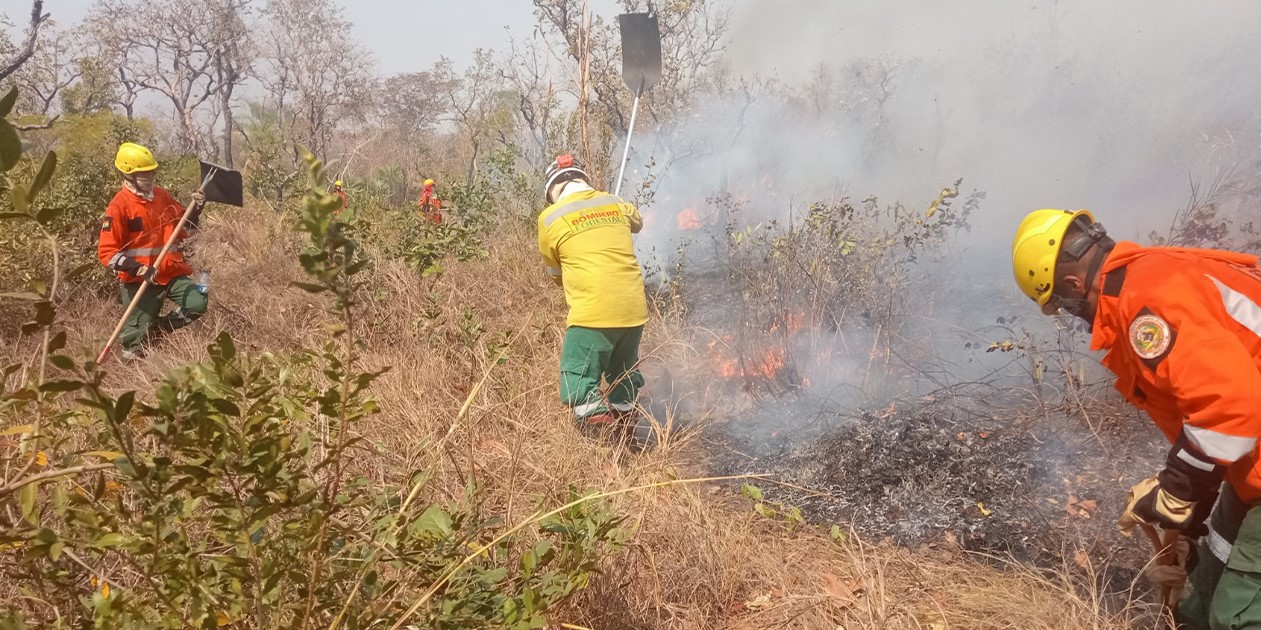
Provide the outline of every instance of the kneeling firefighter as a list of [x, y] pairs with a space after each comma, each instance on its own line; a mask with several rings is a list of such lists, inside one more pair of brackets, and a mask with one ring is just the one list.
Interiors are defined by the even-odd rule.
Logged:
[[[1216, 250], [1142, 246], [1112, 240], [1090, 212], [1048, 209], [1031, 212], [1021, 223], [1013, 244], [1013, 266], [1017, 285], [1049, 315], [1062, 310], [1087, 322], [1092, 329], [1091, 349], [1107, 351], [1102, 364], [1117, 376], [1116, 387], [1129, 402], [1146, 412], [1171, 442], [1163, 470], [1133, 487], [1119, 524], [1127, 536], [1137, 526], [1162, 526], [1199, 545], [1190, 576], [1191, 592], [1176, 606], [1180, 627], [1199, 629], [1261, 628], [1261, 509], [1254, 509], [1261, 500], [1261, 276], [1255, 256]], [[1162, 572], [1161, 584], [1180, 587], [1187, 573]]]
[[[155, 268], [154, 263], [186, 210], [167, 190], [154, 184], [158, 163], [149, 149], [137, 144], [123, 143], [116, 154], [115, 165], [123, 177], [122, 187], [109, 204], [99, 232], [98, 257], [104, 266], [117, 274], [120, 284], [120, 298], [125, 306], [129, 304], [144, 281], [152, 284], [126, 322], [119, 338], [125, 361], [142, 356], [144, 344], [155, 324], [157, 333], [165, 333], [188, 325], [207, 312], [208, 298], [190, 277], [193, 271], [178, 248], [173, 247], [162, 261], [160, 268]], [[206, 196], [198, 190], [192, 194], [194, 206], [185, 227], [176, 238], [181, 241], [197, 229]], [[164, 298], [173, 301], [176, 308], [163, 317], [159, 317]]]
[[[588, 437], [618, 441], [626, 439], [632, 448], [641, 449], [651, 444], [651, 426], [635, 407], [637, 394], [644, 382], [638, 368], [639, 346], [648, 315], [644, 281], [631, 238], [643, 227], [637, 208], [614, 195], [594, 189], [580, 162], [565, 154], [549, 166], [545, 179], [546, 207], [538, 217], [539, 248], [552, 281], [563, 287], [569, 310], [566, 335], [562, 346], [560, 390], [562, 401], [572, 409], [578, 428]], [[601, 380], [609, 385], [607, 397], [601, 396]]]

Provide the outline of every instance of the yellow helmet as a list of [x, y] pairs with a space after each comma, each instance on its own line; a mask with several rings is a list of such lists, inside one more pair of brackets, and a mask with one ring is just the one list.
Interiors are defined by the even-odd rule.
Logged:
[[433, 186], [436, 182], [432, 179], [428, 179], [424, 180], [424, 186]]
[[1018, 227], [1012, 247], [1014, 277], [1021, 291], [1040, 305], [1045, 306], [1050, 299], [1054, 288], [1055, 270], [1065, 235], [1073, 222], [1080, 217], [1085, 217], [1090, 223], [1094, 223], [1094, 216], [1087, 210], [1041, 209], [1028, 214]]
[[333, 183], [335, 187], [342, 187], [343, 185], [343, 181], [341, 180], [337, 180]]
[[150, 150], [143, 146], [129, 142], [120, 144], [115, 160], [115, 167], [124, 174], [152, 171], [158, 169], [158, 163]]

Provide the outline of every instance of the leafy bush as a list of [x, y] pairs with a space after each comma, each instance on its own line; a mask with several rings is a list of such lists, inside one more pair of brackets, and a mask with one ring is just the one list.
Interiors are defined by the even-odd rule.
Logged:
[[[299, 259], [309, 279], [297, 288], [328, 297], [328, 310], [336, 322], [324, 347], [292, 357], [241, 354], [225, 332], [208, 347], [208, 361], [169, 372], [151, 394], [107, 391], [103, 366], [64, 353], [65, 335], [56, 331], [56, 269], [49, 294], [22, 296], [35, 302], [35, 317], [22, 331], [43, 336], [42, 350], [35, 366], [8, 365], [0, 384], [0, 462], [7, 475], [0, 483], [0, 570], [7, 579], [0, 627], [210, 628], [234, 624], [260, 628], [325, 627], [367, 628], [410, 623], [437, 628], [542, 628], [548, 610], [587, 585], [601, 558], [625, 541], [620, 518], [572, 491], [569, 504], [509, 528], [484, 511], [477, 486], [470, 486], [458, 502], [432, 506], [417, 500], [425, 490], [426, 471], [412, 471], [405, 486], [377, 485], [356, 474], [357, 424], [379, 410], [368, 390], [381, 372], [360, 371], [356, 330], [362, 273], [370, 263], [335, 212], [337, 199], [323, 192], [321, 165], [308, 156], [308, 190], [296, 224], [309, 240]], [[28, 203], [52, 175], [56, 158], [50, 154], [33, 185], [13, 188]], [[43, 217], [17, 211], [4, 218], [47, 226]], [[14, 146], [0, 141], [0, 163], [15, 164]], [[537, 524], [537, 543], [527, 544], [514, 535]]]

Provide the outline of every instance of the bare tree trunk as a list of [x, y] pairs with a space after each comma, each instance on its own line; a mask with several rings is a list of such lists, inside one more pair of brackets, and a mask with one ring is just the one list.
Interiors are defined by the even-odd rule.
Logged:
[[221, 108], [223, 120], [222, 137], [223, 165], [229, 168], [234, 168], [233, 143], [233, 137], [234, 117], [231, 102], [234, 85], [229, 82], [221, 91]]
[[472, 154], [469, 163], [466, 180], [471, 182], [476, 172], [477, 158], [478, 160], [480, 145], [480, 141], [476, 140], [472, 142]]
[[582, 159], [589, 162], [592, 155], [588, 128], [589, 114], [590, 46], [590, 14], [587, 0], [583, 0], [583, 18], [581, 32], [578, 38], [579, 48], [579, 98], [578, 111], [580, 118], [580, 131], [582, 154]]

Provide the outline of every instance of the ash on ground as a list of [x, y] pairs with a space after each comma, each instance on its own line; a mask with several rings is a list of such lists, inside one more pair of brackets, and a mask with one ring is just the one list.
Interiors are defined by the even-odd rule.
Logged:
[[758, 483], [770, 501], [799, 507], [810, 522], [841, 525], [869, 540], [887, 540], [899, 545], [955, 547], [1057, 568], [1083, 561], [1083, 553], [1096, 565], [1131, 572], [1148, 560], [1148, 549], [1118, 534], [1115, 525], [1129, 486], [1158, 469], [1163, 449], [1154, 430], [1143, 432], [1135, 419], [1111, 425], [1104, 434], [1082, 429], [1068, 418], [1035, 422], [1004, 422], [972, 414], [950, 414], [939, 409], [866, 411], [847, 416], [822, 414], [793, 430], [784, 430], [788, 414], [801, 413], [801, 402], [773, 401], [751, 421], [729, 421], [712, 430], [714, 464], [722, 474], [769, 474], [777, 482]]

